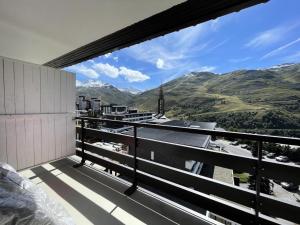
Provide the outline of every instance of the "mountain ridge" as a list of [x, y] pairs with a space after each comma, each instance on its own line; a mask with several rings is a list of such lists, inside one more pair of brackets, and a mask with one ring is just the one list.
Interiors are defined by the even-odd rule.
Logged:
[[[189, 73], [163, 84], [163, 88], [165, 95], [165, 103], [166, 113], [168, 117], [173, 118], [203, 121], [216, 121], [221, 126], [227, 129], [236, 130], [247, 129], [255, 130], [256, 126], [260, 129], [271, 130], [283, 129], [292, 130], [297, 133], [288, 134], [294, 136], [300, 135], [300, 63], [280, 65], [264, 69], [250, 70], [239, 70], [221, 74], [217, 74], [209, 72], [193, 72]], [[159, 87], [135, 95], [123, 92], [112, 86], [108, 88], [101, 87], [107, 92], [102, 91], [99, 95], [111, 103], [124, 104], [138, 107], [141, 111], [156, 111]]]

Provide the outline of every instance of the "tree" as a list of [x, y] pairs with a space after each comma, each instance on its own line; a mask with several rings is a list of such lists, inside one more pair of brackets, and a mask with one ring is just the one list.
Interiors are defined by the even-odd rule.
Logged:
[[[261, 178], [260, 187], [260, 191], [263, 193], [271, 195], [273, 194], [273, 190], [274, 184], [268, 179], [263, 177]], [[249, 178], [249, 184], [248, 188], [252, 190], [256, 190], [256, 177], [255, 175], [251, 175]]]

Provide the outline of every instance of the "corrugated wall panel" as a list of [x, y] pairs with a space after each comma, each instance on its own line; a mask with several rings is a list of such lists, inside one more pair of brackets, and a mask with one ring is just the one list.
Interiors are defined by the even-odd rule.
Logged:
[[4, 82], [5, 88], [4, 86], [5, 94], [5, 108], [6, 114], [15, 114], [15, 106], [14, 81], [14, 74], [13, 61], [9, 59], [4, 59]]
[[67, 73], [65, 71], [61, 71], [61, 112], [67, 112]]
[[5, 162], [7, 161], [7, 157], [6, 142], [6, 131], [5, 118], [1, 118], [0, 116], [0, 162], [3, 161], [1, 162]]
[[16, 117], [15, 121], [16, 125], [16, 137], [17, 143], [16, 141], [17, 153], [17, 159], [18, 165], [17, 169], [25, 168], [28, 167], [26, 164], [27, 150], [25, 138], [26, 133], [25, 132], [25, 123], [24, 118]]
[[42, 133], [41, 120], [40, 115], [37, 115], [33, 117], [33, 126], [34, 144], [33, 148], [34, 152], [34, 165], [38, 165], [38, 164], [42, 163], [42, 136], [41, 131]]
[[54, 76], [54, 91], [55, 89], [54, 98], [54, 112], [56, 113], [60, 113], [61, 111], [61, 89], [60, 85], [61, 87], [60, 76], [60, 71], [58, 70], [56, 70]]
[[6, 138], [7, 156], [7, 162], [15, 168], [18, 168], [17, 156], [16, 133], [16, 125], [15, 118], [13, 118], [7, 117], [5, 123], [6, 121]]
[[54, 111], [55, 106], [54, 104], [55, 94], [54, 77], [54, 69], [50, 68], [48, 68], [48, 74], [47, 72], [48, 78], [47, 86], [48, 92], [48, 96], [47, 94], [48, 100], [47, 105], [48, 103], [48, 108], [47, 112], [50, 113], [54, 113], [55, 109]]
[[33, 65], [32, 84], [32, 94], [31, 98], [33, 103], [31, 110], [32, 113], [40, 113], [41, 111], [41, 71], [39, 66], [35, 65]]
[[22, 169], [72, 154], [75, 152], [75, 123], [72, 119], [75, 106], [75, 83], [76, 79], [73, 74], [67, 72], [23, 62], [16, 60], [0, 57], [0, 161], [8, 162], [17, 169]]
[[15, 100], [16, 114], [24, 114], [25, 110], [24, 109], [25, 105], [24, 88], [24, 78], [23, 67], [23, 63], [19, 62], [14, 62], [14, 66], [15, 84], [15, 92], [14, 90], [15, 96]]
[[48, 118], [48, 129], [49, 127], [48, 134], [48, 141], [49, 145], [48, 158], [50, 160], [54, 160], [56, 155], [55, 150], [56, 145], [55, 140], [55, 132], [54, 128], [55, 128], [54, 122], [55, 124], [55, 119], [56, 115], [49, 115]]
[[41, 113], [45, 113], [49, 112], [49, 99], [48, 82], [48, 72], [46, 67], [41, 67]]
[[35, 164], [34, 144], [34, 131], [33, 116], [28, 116], [26, 117], [25, 118], [25, 147], [23, 150], [26, 154], [26, 156], [24, 158], [24, 167], [29, 167]]
[[4, 58], [0, 57], [0, 114], [5, 114], [5, 106], [4, 95], [5, 97], [4, 92], [4, 82], [3, 65], [3, 59]]
[[28, 113], [32, 113], [33, 111], [32, 109], [35, 103], [36, 105], [37, 103], [33, 101], [32, 96], [33, 98], [33, 85], [32, 87], [33, 79], [33, 72], [32, 65], [28, 64], [25, 64], [24, 67], [24, 94], [23, 94], [25, 98], [25, 112]]

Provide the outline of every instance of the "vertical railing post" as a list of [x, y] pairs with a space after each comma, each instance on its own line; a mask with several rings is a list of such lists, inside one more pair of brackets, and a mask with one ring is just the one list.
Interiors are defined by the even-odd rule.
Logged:
[[262, 141], [258, 141], [257, 152], [257, 163], [255, 172], [256, 186], [255, 206], [255, 222], [256, 224], [260, 224], [259, 220], [260, 204], [261, 204], [260, 202], [261, 184], [261, 173], [262, 151]]
[[81, 119], [81, 133], [80, 138], [81, 136], [81, 142], [82, 156], [81, 156], [82, 158], [80, 163], [74, 165], [73, 167], [76, 168], [81, 166], [84, 165], [85, 161], [85, 151], [84, 153], [85, 145], [84, 147], [85, 143], [85, 123], [84, 119]]
[[137, 187], [137, 169], [138, 165], [137, 156], [137, 147], [138, 143], [137, 134], [137, 127], [135, 126], [133, 127], [134, 135], [133, 134], [134, 142], [133, 146], [134, 154], [134, 160], [133, 165], [134, 173], [133, 182], [132, 186], [127, 189], [124, 193], [125, 194], [128, 196], [132, 195], [135, 191]]

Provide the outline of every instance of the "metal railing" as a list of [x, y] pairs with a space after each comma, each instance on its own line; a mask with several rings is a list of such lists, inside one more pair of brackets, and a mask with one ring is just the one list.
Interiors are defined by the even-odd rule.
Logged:
[[[269, 195], [261, 193], [260, 188], [261, 178], [264, 177], [292, 182], [300, 184], [300, 167], [281, 163], [276, 163], [262, 159], [263, 142], [269, 142], [296, 145], [300, 145], [300, 138], [294, 138], [264, 135], [190, 128], [182, 127], [129, 122], [85, 117], [77, 117], [81, 122], [81, 127], [76, 128], [81, 140], [76, 140], [76, 146], [82, 150], [76, 149], [76, 154], [82, 157], [81, 166], [87, 160], [113, 170], [122, 175], [133, 178], [133, 185], [125, 193], [129, 195], [133, 193], [137, 186], [138, 182], [146, 184], [179, 198], [236, 222], [243, 224], [277, 224], [278, 222], [274, 217], [282, 218], [296, 223], [300, 223], [300, 207], [295, 204], [282, 201], [275, 198]], [[256, 190], [254, 191], [227, 184], [204, 176], [197, 175], [166, 165], [138, 157], [138, 149], [147, 148], [148, 145], [153, 149], [176, 152], [177, 156], [231, 169], [250, 173], [255, 175], [256, 179]], [[251, 140], [257, 142], [257, 158], [234, 155], [222, 152], [218, 152], [206, 149], [138, 137], [138, 127], [160, 129], [209, 135], [216, 137], [226, 137]], [[101, 123], [109, 122], [133, 127], [134, 131], [133, 136], [121, 134], [106, 132], [99, 130], [85, 127], [85, 121], [95, 121]], [[86, 136], [93, 137], [99, 137], [106, 142], [111, 142], [122, 143], [129, 146], [133, 151], [133, 155], [124, 154], [114, 151], [101, 148], [85, 142]], [[194, 189], [189, 188], [192, 185]]]

